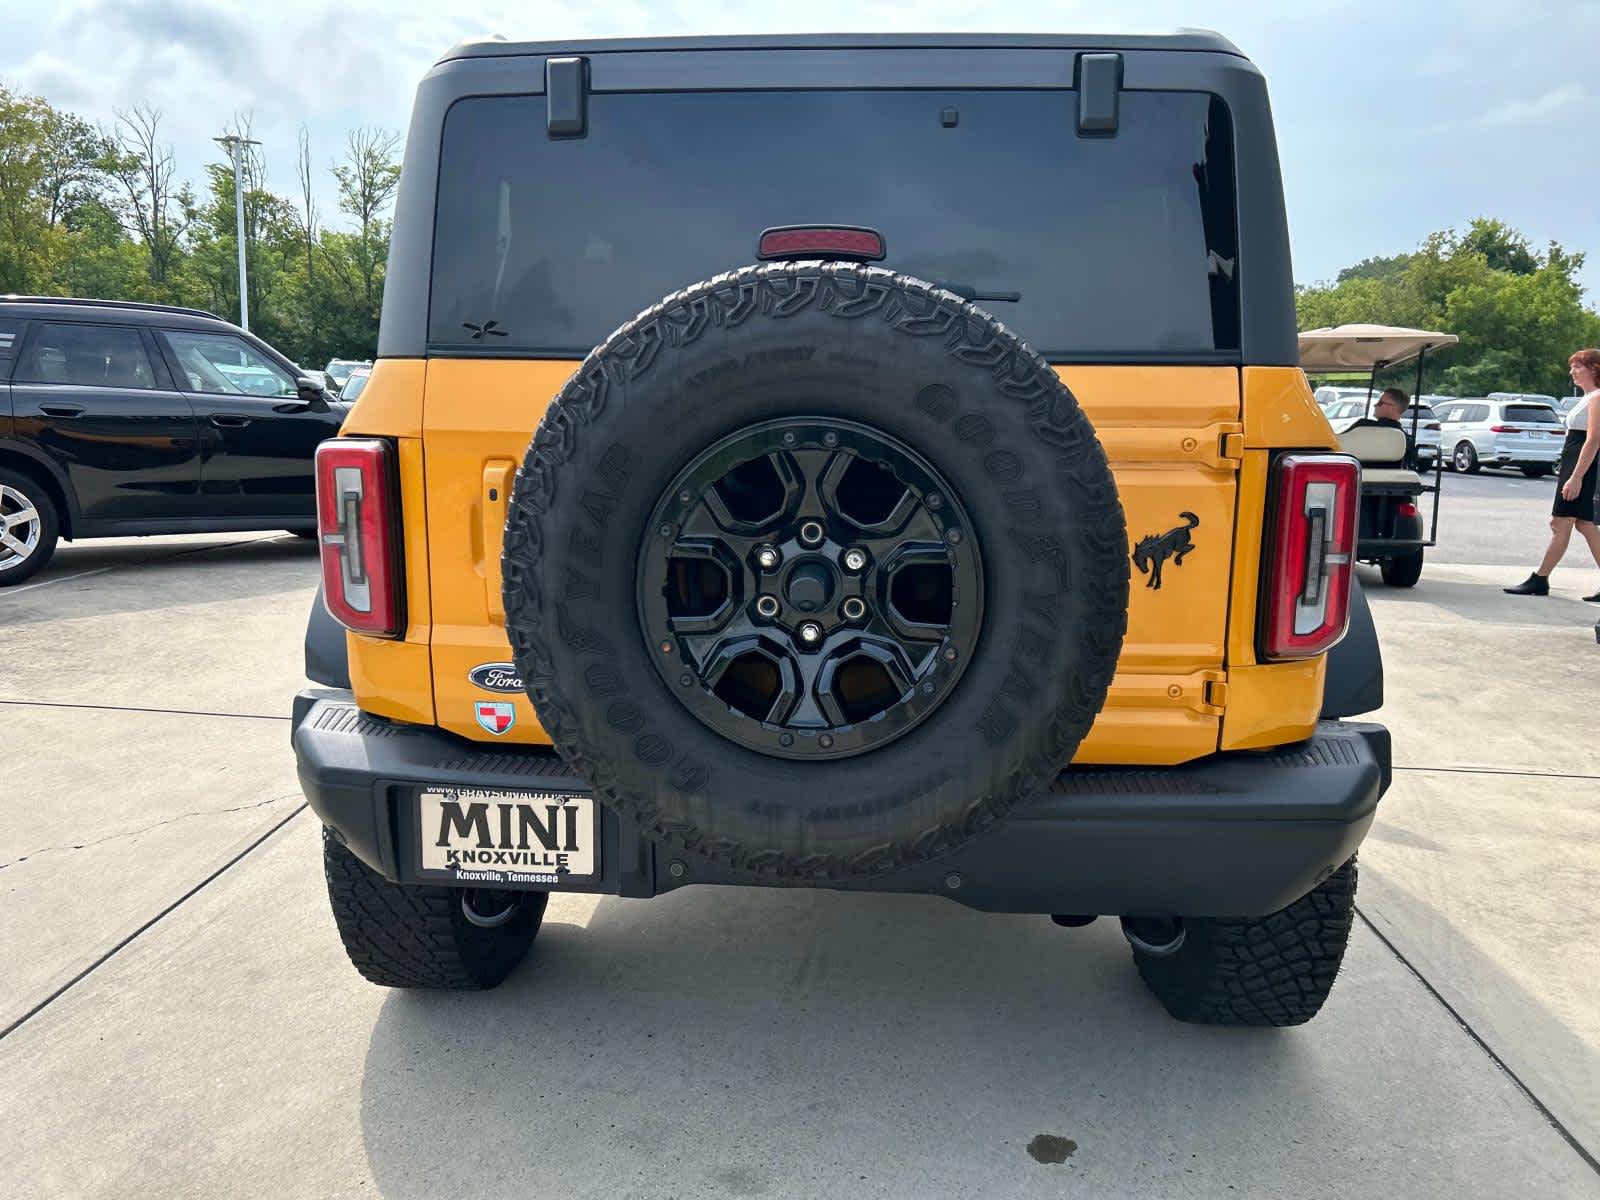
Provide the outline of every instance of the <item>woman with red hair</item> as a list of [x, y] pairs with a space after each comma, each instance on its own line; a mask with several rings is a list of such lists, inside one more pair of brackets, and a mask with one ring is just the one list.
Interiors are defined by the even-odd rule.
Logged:
[[[1551, 522], [1552, 537], [1539, 567], [1524, 583], [1503, 590], [1516, 595], [1548, 595], [1550, 573], [1567, 550], [1574, 528], [1584, 539], [1600, 567], [1600, 531], [1595, 522], [1596, 477], [1600, 474], [1600, 366], [1600, 350], [1586, 349], [1575, 352], [1569, 359], [1569, 375], [1584, 396], [1566, 415], [1567, 435], [1560, 462]], [[1600, 591], [1583, 598], [1590, 602], [1600, 602]]]

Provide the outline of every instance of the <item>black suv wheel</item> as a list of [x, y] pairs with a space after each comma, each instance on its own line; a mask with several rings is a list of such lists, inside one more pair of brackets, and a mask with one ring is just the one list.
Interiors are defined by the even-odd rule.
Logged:
[[368, 981], [388, 987], [475, 990], [493, 988], [505, 979], [526, 954], [538, 932], [548, 899], [547, 893], [394, 884], [373, 871], [324, 829], [324, 866], [331, 907], [340, 936], [351, 962]]
[[1145, 946], [1135, 943], [1134, 956], [1141, 978], [1173, 1016], [1187, 1022], [1224, 1025], [1289, 1026], [1305, 1023], [1319, 1011], [1328, 996], [1344, 956], [1353, 922], [1357, 866], [1352, 858], [1305, 897], [1268, 916], [1245, 919], [1193, 919], [1178, 923], [1127, 921], [1124, 927]]
[[0, 467], [0, 588], [21, 583], [41, 570], [53, 555], [59, 537], [59, 516], [46, 488], [30, 475]]

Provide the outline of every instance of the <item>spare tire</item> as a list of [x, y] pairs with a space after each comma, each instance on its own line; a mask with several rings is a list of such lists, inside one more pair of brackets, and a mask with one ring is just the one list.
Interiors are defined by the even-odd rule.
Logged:
[[1124, 518], [1104, 453], [1071, 393], [1045, 361], [990, 315], [929, 282], [840, 262], [746, 267], [674, 294], [629, 322], [589, 355], [548, 410], [531, 441], [512, 496], [502, 555], [506, 628], [527, 691], [558, 752], [607, 804], [675, 855], [706, 858], [732, 871], [801, 882], [870, 877], [934, 858], [989, 829], [1042, 787], [1074, 753], [1105, 700], [1126, 625], [1128, 562]]

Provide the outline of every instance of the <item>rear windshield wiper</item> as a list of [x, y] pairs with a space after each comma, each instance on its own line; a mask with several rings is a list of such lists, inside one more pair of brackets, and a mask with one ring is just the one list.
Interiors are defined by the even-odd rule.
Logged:
[[967, 301], [1018, 302], [1022, 299], [1019, 291], [982, 291], [972, 286], [946, 281], [932, 281], [936, 286], [953, 293]]

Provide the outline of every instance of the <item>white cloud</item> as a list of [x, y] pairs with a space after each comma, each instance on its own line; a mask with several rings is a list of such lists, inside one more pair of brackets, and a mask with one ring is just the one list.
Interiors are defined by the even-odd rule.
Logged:
[[1462, 127], [1482, 129], [1505, 129], [1528, 125], [1549, 123], [1572, 111], [1586, 106], [1590, 97], [1582, 84], [1574, 82], [1554, 88], [1531, 100], [1516, 100], [1508, 102], [1462, 122]]
[[[1600, 114], [1591, 78], [1600, 14], [1596, 0], [1519, 0], [1511, 37], [1503, 0], [1457, 0], [1447, 21], [1430, 6], [1395, 6], [1388, 0], [1326, 0], [1314, 6], [1284, 6], [1280, 0], [1148, 0], [1136, 6], [1091, 0], [808, 0], [803, 6], [753, 0], [532, 0], [501, 6], [453, 0], [0, 0], [0, 79], [107, 124], [117, 110], [145, 101], [161, 108], [182, 176], [197, 181], [219, 153], [209, 140], [238, 114], [247, 114], [265, 153], [272, 186], [292, 191], [297, 126], [307, 124], [319, 167], [338, 155], [348, 130], [362, 124], [405, 131], [414, 85], [446, 48], [466, 38], [499, 32], [515, 39], [867, 30], [1158, 30], [1186, 26], [1215, 27], [1256, 60], [1271, 85], [1300, 278], [1322, 278], [1367, 255], [1409, 249], [1426, 233], [1489, 213], [1518, 223], [1536, 243], [1553, 237], [1574, 248], [1600, 245], [1600, 214], [1588, 183], [1574, 175], [1572, 146], [1591, 144]], [[324, 179], [322, 212], [335, 215], [331, 182]], [[1585, 274], [1600, 286], [1600, 254]]]

